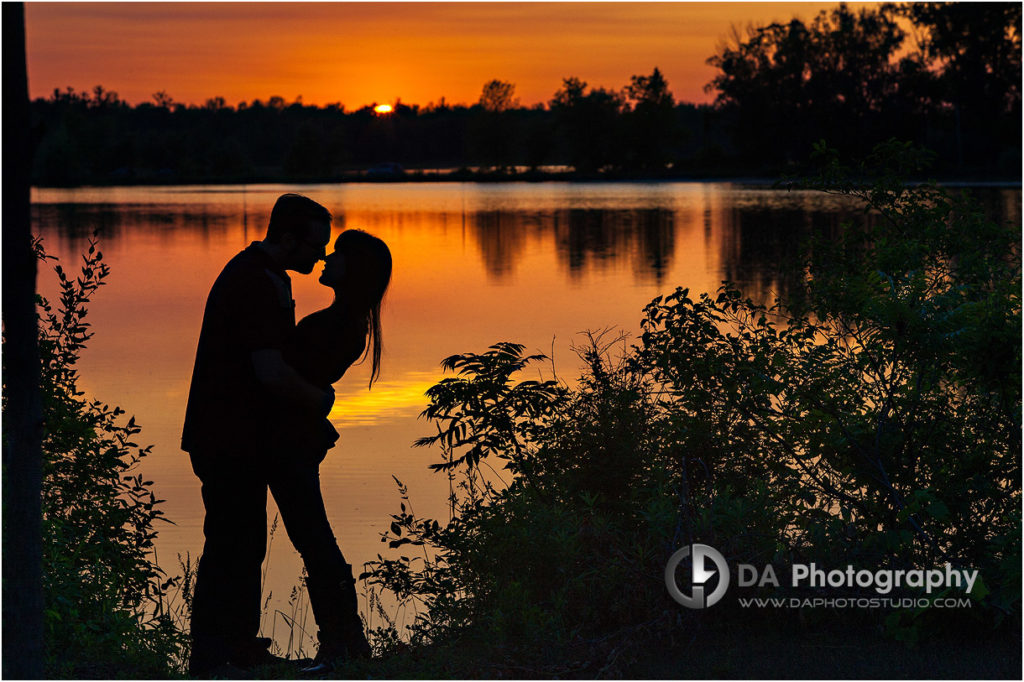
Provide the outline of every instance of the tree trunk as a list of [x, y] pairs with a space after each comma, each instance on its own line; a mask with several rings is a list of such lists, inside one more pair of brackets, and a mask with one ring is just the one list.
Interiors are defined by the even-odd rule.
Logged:
[[2, 4], [3, 50], [3, 175], [2, 234], [3, 268], [2, 314], [4, 331], [4, 393], [6, 404], [3, 416], [3, 617], [2, 630], [4, 649], [2, 672], [5, 679], [38, 679], [43, 677], [43, 609], [41, 545], [41, 416], [37, 322], [35, 306], [36, 261], [31, 247], [29, 171], [31, 166], [31, 151], [23, 2]]

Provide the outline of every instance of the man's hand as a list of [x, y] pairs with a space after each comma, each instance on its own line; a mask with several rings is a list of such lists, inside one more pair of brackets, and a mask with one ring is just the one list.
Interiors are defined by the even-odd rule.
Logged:
[[325, 417], [333, 406], [334, 398], [333, 387], [325, 391], [307, 381], [285, 362], [280, 351], [275, 349], [266, 349], [253, 352], [251, 356], [257, 379], [271, 391], [292, 404], [297, 405], [310, 413]]

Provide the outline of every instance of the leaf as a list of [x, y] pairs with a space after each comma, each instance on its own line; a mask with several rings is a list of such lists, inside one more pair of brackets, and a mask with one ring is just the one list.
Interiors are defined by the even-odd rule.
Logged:
[[947, 522], [950, 518], [950, 513], [948, 508], [944, 502], [936, 498], [932, 498], [928, 505], [928, 511], [938, 522]]
[[979, 573], [976, 578], [970, 596], [973, 600], [980, 601], [984, 600], [991, 592], [985, 583], [983, 578]]

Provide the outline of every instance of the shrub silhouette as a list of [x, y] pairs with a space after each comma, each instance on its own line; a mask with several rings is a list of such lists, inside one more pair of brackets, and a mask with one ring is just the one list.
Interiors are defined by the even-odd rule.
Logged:
[[[670, 628], [676, 609], [661, 581], [667, 558], [683, 544], [706, 542], [735, 562], [788, 565], [796, 561], [866, 568], [977, 568], [981, 577], [970, 597], [972, 622], [991, 628], [1020, 609], [1020, 265], [1017, 228], [989, 223], [970, 201], [932, 186], [906, 187], [898, 177], [916, 159], [903, 144], [880, 146], [868, 167], [843, 169], [825, 147], [818, 150], [827, 163], [811, 187], [860, 197], [871, 216], [862, 230], [848, 225], [839, 239], [812, 241], [802, 262], [805, 276], [786, 299], [768, 306], [752, 302], [727, 282], [717, 293], [692, 297], [685, 288], [657, 298], [644, 311], [641, 336], [632, 347], [591, 336], [579, 350], [586, 368], [577, 385], [518, 379], [541, 355], [525, 356], [521, 345], [510, 343], [447, 358], [443, 367], [458, 373], [430, 389], [426, 416], [437, 430], [417, 443], [439, 447], [442, 461], [433, 466], [452, 478], [449, 521], [419, 518], [407, 507], [408, 491], [384, 538], [393, 547], [418, 547], [421, 555], [371, 561], [362, 578], [417, 608], [409, 633], [414, 643], [457, 641], [526, 651], [591, 642], [618, 642], [645, 627]], [[892, 636], [910, 640], [941, 624], [933, 609], [888, 611], [885, 625]], [[382, 642], [397, 642], [401, 634], [394, 622], [377, 630]], [[903, 587], [895, 596], [925, 597], [922, 591]], [[503, 482], [494, 462], [513, 474]]]
[[[56, 306], [39, 296], [39, 340], [44, 427], [42, 489], [46, 664], [48, 677], [164, 677], [175, 670], [184, 657], [187, 638], [181, 629], [187, 602], [189, 576], [168, 578], [156, 563], [153, 545], [156, 523], [164, 519], [150, 481], [144, 479], [137, 466], [151, 450], [133, 442], [140, 430], [133, 417], [124, 422], [124, 409], [86, 398], [78, 386], [77, 361], [92, 333], [86, 320], [88, 303], [110, 273], [95, 242], [91, 242], [78, 276], [68, 275], [60, 264], [55, 266], [60, 292]], [[38, 239], [34, 244], [39, 261], [50, 260]]]

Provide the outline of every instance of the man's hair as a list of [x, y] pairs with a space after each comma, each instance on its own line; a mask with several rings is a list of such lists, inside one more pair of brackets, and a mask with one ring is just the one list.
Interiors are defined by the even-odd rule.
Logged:
[[299, 238], [305, 237], [310, 220], [331, 223], [332, 215], [326, 208], [309, 198], [299, 194], [289, 193], [279, 197], [272, 210], [267, 230], [266, 241], [273, 243], [279, 243], [285, 234], [291, 234]]

